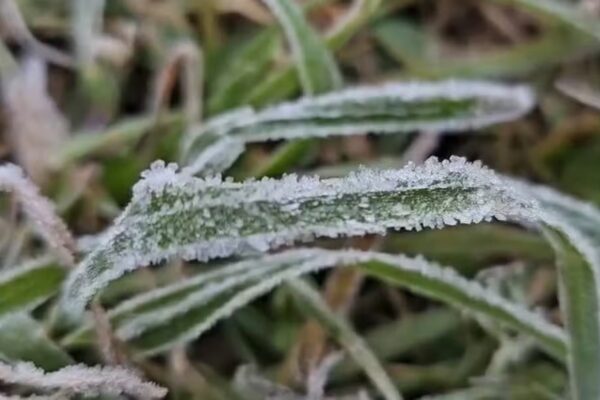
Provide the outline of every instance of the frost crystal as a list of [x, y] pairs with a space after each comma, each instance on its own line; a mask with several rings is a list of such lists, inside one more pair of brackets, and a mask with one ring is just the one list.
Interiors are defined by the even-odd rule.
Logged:
[[63, 298], [64, 306], [80, 313], [84, 304], [108, 282], [135, 268], [175, 256], [202, 261], [237, 254], [260, 253], [273, 248], [319, 237], [355, 236], [370, 233], [384, 234], [387, 229], [406, 229], [439, 228], [449, 224], [478, 222], [496, 217], [500, 219], [529, 219], [536, 208], [535, 203], [507, 185], [492, 171], [477, 164], [467, 163], [462, 157], [440, 162], [432, 158], [420, 166], [409, 165], [401, 170], [376, 171], [363, 169], [344, 178], [320, 180], [314, 177], [287, 176], [280, 180], [267, 179], [237, 183], [214, 178], [198, 179], [185, 172], [177, 173], [174, 167], [155, 163], [135, 187], [133, 200], [99, 245], [78, 267], [70, 277]]

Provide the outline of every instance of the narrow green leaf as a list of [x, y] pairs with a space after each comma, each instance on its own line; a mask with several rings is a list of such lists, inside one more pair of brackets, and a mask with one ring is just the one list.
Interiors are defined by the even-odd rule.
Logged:
[[400, 170], [376, 171], [363, 170], [341, 179], [320, 180], [316, 178], [289, 176], [281, 180], [263, 180], [258, 182], [236, 183], [213, 178], [205, 180], [196, 178], [184, 172], [177, 174], [175, 166], [156, 163], [135, 187], [132, 201], [125, 211], [103, 238], [102, 243], [71, 273], [63, 294], [62, 303], [68, 314], [79, 315], [88, 301], [105, 285], [130, 270], [175, 256], [204, 261], [217, 257], [260, 252], [299, 240], [309, 240], [317, 236], [328, 237], [363, 235], [367, 233], [384, 233], [386, 228], [411, 229], [478, 222], [496, 217], [502, 219], [532, 218], [534, 204], [506, 185], [492, 171], [459, 158], [441, 162], [431, 159], [421, 166], [410, 165]]
[[72, 363], [71, 357], [63, 350], [47, 337], [42, 326], [35, 320], [26, 314], [14, 314], [0, 318], [0, 358], [9, 361], [24, 361], [31, 362], [47, 371], [53, 371]]
[[0, 274], [0, 317], [12, 313], [31, 310], [53, 295], [57, 292], [66, 274], [66, 270], [48, 258], [44, 258], [38, 260], [32, 261], [24, 265], [13, 268]]
[[544, 229], [545, 234], [554, 248], [559, 260], [560, 292], [560, 304], [565, 316], [566, 327], [569, 333], [569, 374], [573, 399], [581, 400], [600, 397], [600, 336], [600, 245], [600, 211], [593, 205], [572, 199], [549, 188], [537, 186], [528, 186], [528, 190], [538, 199], [543, 207], [543, 218], [549, 226], [559, 231]]
[[200, 171], [215, 158], [230, 158], [229, 153], [210, 153], [210, 157], [206, 155], [207, 140], [218, 142], [218, 138], [225, 138], [242, 146], [250, 142], [361, 134], [366, 132], [379, 133], [403, 133], [424, 130], [440, 133], [464, 131], [514, 119], [528, 112], [534, 104], [534, 96], [528, 88], [521, 86], [508, 86], [490, 83], [462, 81], [447, 81], [434, 83], [407, 82], [350, 89], [278, 105], [259, 111], [247, 108], [223, 115], [208, 122], [201, 128], [187, 136], [183, 146], [182, 161], [192, 173]]
[[304, 93], [310, 95], [323, 93], [341, 87], [342, 83], [341, 75], [329, 50], [325, 47], [317, 33], [313, 30], [305, 19], [299, 6], [293, 0], [263, 0], [268, 6], [277, 18], [284, 30], [292, 51]]
[[99, 132], [80, 132], [71, 138], [53, 161], [56, 163], [57, 167], [66, 165], [88, 156], [104, 152], [116, 151], [114, 149], [120, 149], [124, 146], [133, 144], [154, 128], [158, 129], [175, 126], [182, 126], [184, 118], [183, 112], [172, 112], [163, 114], [157, 119], [156, 115], [152, 114], [126, 119]]
[[241, 105], [240, 100], [240, 94], [245, 93], [251, 89], [268, 74], [268, 69], [280, 44], [280, 40], [275, 30], [266, 30], [250, 40], [234, 53], [221, 72], [219, 71], [214, 83], [211, 87], [210, 94], [207, 104], [208, 114], [213, 115]]
[[319, 320], [322, 325], [326, 326], [336, 340], [342, 345], [352, 358], [356, 364], [360, 365], [373, 384], [385, 399], [390, 400], [400, 400], [402, 397], [379, 361], [361, 337], [349, 324], [334, 313], [329, 308], [318, 293], [308, 285], [300, 280], [287, 282], [292, 289], [292, 293], [300, 300], [301, 305], [301, 309]]
[[568, 357], [571, 386], [571, 393], [574, 399], [591, 399], [600, 398], [600, 386], [597, 379], [600, 374], [600, 363], [598, 359], [600, 352], [599, 296], [597, 275], [599, 271], [594, 271], [582, 256], [571, 246], [566, 238], [557, 235], [550, 241], [555, 242], [555, 249], [558, 256], [560, 277], [560, 302], [569, 332]]

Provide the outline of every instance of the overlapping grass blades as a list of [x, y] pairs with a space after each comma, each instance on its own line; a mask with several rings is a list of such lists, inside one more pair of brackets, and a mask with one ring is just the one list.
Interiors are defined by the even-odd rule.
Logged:
[[363, 170], [343, 178], [322, 180], [317, 178], [289, 176], [281, 180], [266, 180], [237, 183], [215, 179], [200, 179], [176, 170], [176, 166], [157, 163], [134, 188], [134, 197], [126, 210], [105, 235], [101, 243], [78, 267], [70, 276], [63, 294], [62, 305], [73, 315], [79, 315], [92, 296], [110, 281], [135, 268], [176, 256], [204, 261], [217, 257], [261, 252], [284, 245], [319, 237], [355, 236], [370, 233], [385, 233], [385, 229], [418, 229], [460, 223], [474, 223], [494, 218], [505, 219], [531, 219], [536, 205], [512, 189], [490, 170], [459, 158], [441, 162], [433, 159], [418, 167], [411, 165], [399, 170], [379, 171]]

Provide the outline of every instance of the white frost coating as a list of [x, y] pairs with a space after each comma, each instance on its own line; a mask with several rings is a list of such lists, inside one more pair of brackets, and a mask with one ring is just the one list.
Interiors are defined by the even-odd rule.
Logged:
[[[280, 180], [267, 179], [237, 183], [216, 178], [198, 179], [185, 172], [178, 173], [174, 165], [165, 166], [163, 162], [155, 162], [133, 189], [134, 195], [132, 202], [103, 238], [101, 243], [68, 278], [63, 304], [67, 311], [81, 312], [85, 303], [108, 282], [135, 268], [176, 256], [204, 261], [214, 258], [253, 252], [263, 252], [272, 248], [320, 237], [354, 236], [369, 233], [385, 233], [386, 229], [408, 229], [437, 228], [456, 223], [475, 223], [492, 219], [531, 220], [536, 214], [536, 203], [510, 187], [492, 171], [476, 163], [468, 163], [461, 157], [440, 162], [432, 158], [420, 166], [409, 165], [401, 170], [376, 171], [363, 169], [344, 178], [320, 180], [314, 177], [288, 176]], [[381, 200], [382, 196], [415, 196], [447, 189], [437, 197], [409, 200], [398, 198], [391, 204]], [[348, 196], [361, 199], [356, 209], [349, 206]], [[280, 217], [293, 222], [283, 224]], [[173, 218], [172, 226], [163, 224]], [[188, 212], [191, 216], [179, 217]], [[403, 207], [400, 203], [410, 201]], [[181, 232], [190, 232], [190, 237]]]
[[[272, 140], [359, 134], [367, 131], [377, 133], [391, 133], [424, 130], [434, 132], [449, 132], [469, 130], [515, 119], [530, 111], [535, 103], [535, 96], [527, 86], [517, 85], [513, 86], [481, 81], [448, 80], [439, 82], [423, 82], [413, 81], [347, 89], [319, 96], [304, 98], [294, 102], [284, 103], [257, 111], [247, 108], [211, 120], [200, 129], [186, 138], [185, 150], [189, 150], [195, 138], [208, 132], [225, 136], [235, 136], [245, 143]], [[432, 117], [417, 115], [411, 116], [399, 111], [404, 107], [436, 99], [451, 101], [471, 100], [475, 102], [474, 109], [468, 112]], [[268, 128], [268, 123], [284, 123], [283, 127], [275, 129]], [[390, 121], [372, 120], [368, 117], [388, 117]], [[319, 125], [318, 118], [330, 121], [327, 126]]]
[[[564, 334], [560, 328], [549, 323], [541, 316], [505, 299], [494, 292], [488, 290], [476, 282], [470, 281], [457, 274], [454, 269], [443, 267], [419, 257], [412, 258], [401, 255], [391, 255], [374, 252], [365, 252], [352, 250], [334, 251], [319, 249], [295, 249], [253, 260], [236, 263], [223, 268], [234, 275], [242, 268], [247, 269], [247, 273], [240, 276], [238, 284], [245, 280], [256, 284], [233, 292], [227, 300], [198, 324], [186, 331], [173, 335], [170, 341], [161, 342], [160, 346], [147, 349], [146, 354], [154, 354], [166, 350], [179, 343], [189, 342], [208, 330], [219, 321], [228, 317], [237, 310], [280, 285], [283, 281], [331, 267], [353, 265], [373, 261], [381, 262], [392, 268], [415, 273], [431, 282], [441, 283], [461, 294], [458, 299], [442, 291], [433, 291], [417, 284], [406, 284], [407, 288], [419, 293], [447, 302], [474, 314], [481, 313], [483, 308], [498, 310], [513, 318], [517, 325], [526, 326], [531, 334], [561, 343], [566, 341]], [[173, 318], [205, 304], [211, 299], [223, 293], [226, 285], [222, 285], [216, 290], [206, 290], [202, 288], [179, 302], [157, 307], [126, 320], [118, 330], [118, 335], [125, 340], [133, 339], [154, 327], [164, 326]], [[157, 291], [158, 295], [148, 293], [138, 297], [144, 300], [156, 300], [163, 294], [176, 292], [182, 287], [179, 283]], [[503, 318], [503, 322], [515, 329], [515, 323]], [[144, 301], [138, 301], [134, 299], [130, 301], [140, 306]], [[281, 266], [277, 272], [271, 272], [276, 265]], [[253, 269], [260, 272], [252, 274]]]
[[62, 262], [69, 266], [74, 265], [74, 260], [75, 242], [68, 228], [57, 214], [51, 202], [40, 194], [38, 188], [30, 181], [25, 176], [21, 168], [13, 164], [5, 164], [0, 166], [0, 191], [12, 192], [22, 205], [25, 213], [32, 221], [37, 229], [38, 233], [47, 241], [60, 258]]
[[31, 387], [44, 391], [63, 390], [73, 393], [93, 396], [101, 394], [116, 395], [127, 395], [142, 399], [151, 399], [162, 398], [167, 394], [167, 390], [151, 382], [143, 381], [134, 371], [120, 367], [88, 367], [82, 364], [65, 367], [55, 372], [47, 373], [30, 363], [22, 362], [12, 365], [0, 362], [0, 382]]

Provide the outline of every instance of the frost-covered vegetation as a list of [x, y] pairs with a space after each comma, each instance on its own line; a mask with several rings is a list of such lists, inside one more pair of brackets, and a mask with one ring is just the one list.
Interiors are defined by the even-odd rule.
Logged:
[[3, 0], [0, 4], [0, 70], [4, 136], [0, 182], [2, 194], [0, 293], [0, 399], [152, 399], [247, 400], [406, 399], [600, 399], [600, 202], [598, 93], [594, 89], [595, 56], [600, 38], [596, 4], [563, 0], [472, 0], [458, 6], [451, 0], [324, 0], [76, 1]]

